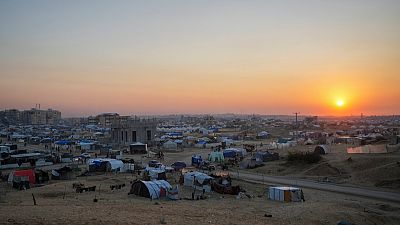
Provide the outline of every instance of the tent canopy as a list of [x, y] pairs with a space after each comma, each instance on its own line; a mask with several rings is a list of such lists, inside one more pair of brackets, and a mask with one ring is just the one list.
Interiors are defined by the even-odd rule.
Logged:
[[144, 181], [139, 180], [139, 181], [134, 182], [131, 187], [130, 194], [134, 194], [140, 196], [152, 199], [158, 199], [158, 198], [166, 196], [166, 191], [170, 189], [172, 189], [172, 187], [168, 182], [164, 180]]
[[328, 153], [328, 147], [325, 145], [319, 145], [315, 147], [314, 152], [315, 153], [317, 153], [323, 155]]
[[56, 141], [55, 144], [58, 145], [68, 145], [72, 144], [72, 141], [66, 140], [58, 140], [60, 141]]

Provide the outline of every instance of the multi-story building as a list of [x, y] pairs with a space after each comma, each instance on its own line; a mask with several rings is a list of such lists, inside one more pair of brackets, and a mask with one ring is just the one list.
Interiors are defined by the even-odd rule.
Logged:
[[88, 124], [91, 125], [98, 125], [99, 123], [98, 119], [96, 119], [98, 118], [94, 116], [90, 116], [86, 119], [88, 120]]
[[112, 121], [117, 120], [121, 117], [120, 116], [118, 113], [104, 113], [97, 116], [96, 115], [96, 120], [97, 120], [99, 125], [105, 127], [111, 127], [111, 125]]
[[17, 124], [21, 123], [21, 112], [19, 110], [15, 109], [8, 109], [10, 110], [5, 110], [3, 114], [4, 121], [11, 124]]
[[33, 109], [25, 111], [28, 115], [28, 123], [26, 124], [37, 125], [41, 125], [46, 124], [46, 122], [47, 116], [46, 111], [35, 109], [33, 107]]
[[123, 117], [112, 121], [111, 126], [111, 139], [113, 143], [121, 145], [126, 146], [133, 143], [139, 142], [150, 145], [153, 145], [156, 132], [157, 123], [158, 123], [156, 119], [140, 119], [136, 117]]
[[33, 108], [29, 110], [20, 111], [15, 109], [7, 110], [3, 111], [3, 116], [2, 121], [5, 121], [10, 124], [25, 124], [36, 125], [53, 124], [57, 124], [61, 119], [61, 112], [54, 110], [50, 109], [46, 110], [42, 110], [34, 108]]
[[55, 124], [59, 123], [59, 122], [61, 119], [61, 112], [56, 110], [50, 109], [49, 108], [46, 112], [46, 124]]

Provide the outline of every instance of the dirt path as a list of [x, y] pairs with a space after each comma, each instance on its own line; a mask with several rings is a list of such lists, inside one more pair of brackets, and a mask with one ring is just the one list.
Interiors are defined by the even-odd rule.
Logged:
[[400, 203], [400, 194], [392, 192], [382, 191], [373, 190], [359, 187], [341, 186], [333, 184], [314, 182], [315, 181], [295, 179], [286, 177], [278, 177], [262, 175], [240, 171], [239, 173], [231, 173], [231, 175], [238, 179], [242, 179], [250, 181], [260, 181], [288, 185], [310, 188], [314, 189], [339, 193], [352, 195], [364, 197], [368, 198], [373, 199], [383, 200], [393, 202]]

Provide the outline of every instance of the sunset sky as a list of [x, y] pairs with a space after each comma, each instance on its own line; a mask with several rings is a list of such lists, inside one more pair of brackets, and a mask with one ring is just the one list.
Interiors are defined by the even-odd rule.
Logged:
[[[117, 112], [121, 114], [224, 113], [290, 114], [294, 112], [316, 115], [400, 114], [400, 1], [360, 0], [271, 1], [267, 0], [253, 1], [224, 0], [208, 1], [173, 0], [157, 1], [100, 1], [96, 0], [68, 1], [0, 1], [0, 110], [12, 108], [24, 109], [33, 108], [37, 102], [44, 108], [60, 109], [64, 117], [93, 115], [103, 112]], [[338, 101], [342, 101], [343, 105], [339, 107]]]

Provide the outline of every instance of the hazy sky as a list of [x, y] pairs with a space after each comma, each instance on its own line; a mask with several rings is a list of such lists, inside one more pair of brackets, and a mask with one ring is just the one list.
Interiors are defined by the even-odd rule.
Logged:
[[[375, 114], [400, 114], [400, 1], [364, 0], [267, 1], [204, 0], [160, 1], [84, 1], [11, 1], [2, 0], [0, 6], [0, 108], [32, 108], [37, 103], [41, 103], [42, 107], [60, 109], [64, 116], [88, 115], [103, 112], [118, 112], [123, 114], [216, 113], [232, 112], [238, 113], [289, 114], [297, 111], [303, 114], [326, 115]], [[339, 98], [346, 103], [340, 108], [334, 105]]]

